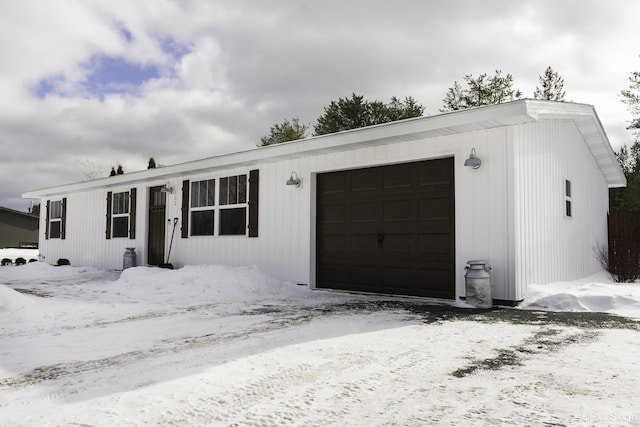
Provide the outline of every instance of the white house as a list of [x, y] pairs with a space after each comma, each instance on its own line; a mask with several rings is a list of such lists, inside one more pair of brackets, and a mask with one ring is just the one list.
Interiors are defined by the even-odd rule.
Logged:
[[[28, 192], [23, 197], [41, 199], [39, 250], [47, 263], [67, 258], [72, 264], [122, 269], [125, 248], [135, 247], [138, 265], [157, 265], [169, 262], [178, 268], [187, 264], [255, 265], [273, 277], [313, 287], [455, 299], [465, 297], [465, 267], [468, 260], [485, 259], [492, 267], [494, 302], [516, 303], [524, 298], [528, 284], [577, 279], [601, 270], [593, 249], [607, 244], [608, 188], [627, 184], [593, 106], [532, 100], [520, 101], [400, 121], [159, 168]], [[472, 152], [481, 163], [480, 167], [473, 168]]]

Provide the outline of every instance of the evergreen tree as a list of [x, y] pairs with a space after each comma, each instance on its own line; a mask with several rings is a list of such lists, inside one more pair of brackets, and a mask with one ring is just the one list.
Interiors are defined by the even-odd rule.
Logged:
[[112, 177], [112, 176], [116, 176], [116, 172], [115, 167], [112, 166], [109, 176]]
[[148, 169], [152, 169], [156, 168], [156, 163], [154, 158], [152, 157], [150, 157], [148, 164]]
[[627, 106], [632, 116], [632, 120], [627, 128], [634, 132], [635, 140], [629, 150], [625, 144], [616, 154], [621, 167], [627, 179], [627, 187], [611, 189], [610, 194], [610, 207], [613, 209], [636, 210], [640, 211], [640, 72], [636, 71], [631, 73], [629, 78], [630, 84], [629, 88], [621, 91], [622, 100]]
[[637, 142], [640, 138], [640, 71], [634, 71], [629, 78], [630, 84], [629, 89], [622, 90], [621, 94], [623, 98], [622, 100], [627, 106], [633, 117], [628, 128], [629, 129], [633, 130]]
[[116, 175], [120, 175], [124, 174], [123, 166], [120, 164], [119, 163], [116, 173], [118, 174]]
[[308, 124], [300, 124], [298, 116], [290, 121], [286, 119], [280, 124], [275, 124], [271, 127], [269, 135], [261, 137], [261, 143], [257, 146], [266, 146], [274, 144], [302, 139], [306, 137], [309, 126]]
[[470, 74], [464, 76], [467, 88], [463, 88], [456, 80], [453, 86], [449, 88], [443, 100], [443, 108], [439, 111], [444, 112], [466, 109], [479, 106], [492, 105], [515, 100], [521, 98], [521, 91], [513, 88], [513, 78], [511, 74], [502, 76], [502, 70], [496, 70], [495, 75], [489, 76], [485, 73], [475, 78]]
[[610, 189], [610, 209], [640, 211], [640, 140], [636, 140], [629, 150], [626, 145], [622, 146], [616, 153], [618, 160], [627, 180], [627, 186], [622, 188], [614, 188]]
[[351, 98], [339, 98], [338, 101], [333, 101], [324, 108], [324, 113], [317, 119], [317, 123], [314, 128], [314, 135], [322, 135], [384, 123], [409, 118], [422, 116], [425, 107], [416, 102], [412, 97], [408, 97], [401, 101], [397, 97], [392, 97], [390, 103], [386, 104], [380, 101], [366, 101], [363, 96], [353, 93]]
[[534, 99], [557, 101], [564, 101], [565, 94], [564, 87], [564, 79], [558, 75], [558, 73], [553, 70], [551, 66], [548, 66], [543, 75], [539, 76], [539, 79], [541, 87], [536, 87], [534, 94]]

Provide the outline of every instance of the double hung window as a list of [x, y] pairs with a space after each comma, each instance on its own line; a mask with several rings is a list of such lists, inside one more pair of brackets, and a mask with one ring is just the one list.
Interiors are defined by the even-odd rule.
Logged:
[[191, 236], [213, 236], [215, 223], [215, 179], [208, 179], [210, 180], [196, 181], [191, 183], [191, 214]]
[[108, 240], [112, 238], [124, 238], [135, 239], [136, 219], [136, 200], [137, 188], [131, 188], [130, 191], [118, 192], [107, 192], [106, 205], [106, 223], [105, 238]]
[[49, 205], [49, 219], [48, 223], [49, 231], [48, 237], [53, 239], [54, 238], [58, 239], [62, 237], [63, 230], [62, 223], [63, 225], [62, 203], [61, 199], [56, 201], [51, 201]]
[[220, 207], [220, 218], [219, 235], [245, 235], [247, 230], [247, 175], [239, 175], [235, 176], [225, 177], [220, 179], [220, 189], [219, 193]]
[[127, 192], [114, 193], [112, 201], [112, 237], [116, 238], [125, 237], [129, 237], [129, 223], [130, 201], [130, 194], [127, 190]]
[[188, 199], [183, 199], [183, 215], [185, 215], [185, 206], [188, 206], [188, 211], [189, 224], [183, 223], [183, 227], [189, 227], [189, 236], [213, 236], [236, 235], [247, 235], [248, 182], [246, 174], [190, 182], [185, 181], [183, 188], [183, 197], [188, 194]]
[[570, 180], [566, 179], [565, 180], [565, 186], [564, 190], [565, 196], [565, 216], [570, 218], [573, 216], [572, 203], [572, 184]]

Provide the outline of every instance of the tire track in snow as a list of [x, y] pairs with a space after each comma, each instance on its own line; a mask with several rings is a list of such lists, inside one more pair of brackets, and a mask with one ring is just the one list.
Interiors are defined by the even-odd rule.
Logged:
[[589, 342], [594, 340], [598, 337], [599, 333], [592, 330], [568, 331], [555, 328], [542, 328], [535, 333], [532, 337], [526, 340], [521, 344], [513, 347], [496, 349], [497, 355], [493, 357], [489, 358], [474, 360], [467, 366], [456, 370], [451, 373], [452, 376], [460, 378], [473, 374], [479, 370], [495, 370], [510, 366], [514, 366], [521, 365], [532, 354], [548, 353], [556, 351], [562, 347], [572, 344], [583, 342]]
[[177, 341], [168, 341], [163, 345], [140, 351], [132, 351], [105, 358], [92, 360], [58, 364], [37, 367], [26, 373], [18, 376], [0, 379], [0, 387], [22, 387], [50, 380], [54, 380], [73, 375], [77, 375], [110, 367], [116, 367], [154, 357], [159, 357], [165, 354], [191, 350], [248, 338], [252, 336], [300, 325], [311, 321], [314, 317], [306, 314], [298, 316], [286, 318], [273, 319], [257, 326], [227, 333], [219, 334], [215, 333], [192, 337]]

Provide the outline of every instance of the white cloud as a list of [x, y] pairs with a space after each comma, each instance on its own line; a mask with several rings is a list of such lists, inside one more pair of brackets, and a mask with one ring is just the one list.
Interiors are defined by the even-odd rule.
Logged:
[[185, 55], [180, 62], [178, 66], [178, 75], [183, 85], [186, 90], [194, 90], [213, 91], [226, 89], [225, 75], [223, 64], [224, 58], [221, 58], [221, 51], [215, 40], [211, 38], [207, 38], [199, 41], [194, 45], [193, 51]]

